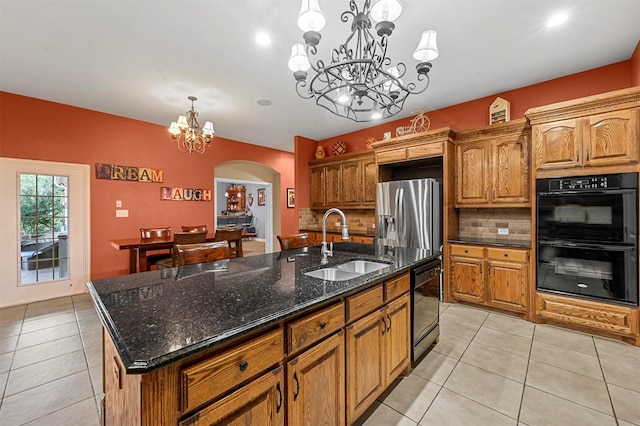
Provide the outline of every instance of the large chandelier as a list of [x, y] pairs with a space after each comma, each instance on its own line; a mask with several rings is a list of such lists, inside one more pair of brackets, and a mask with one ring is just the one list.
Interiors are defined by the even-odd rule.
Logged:
[[183, 115], [179, 116], [177, 121], [171, 123], [168, 131], [172, 134], [172, 138], [177, 144], [179, 151], [184, 152], [203, 154], [206, 148], [210, 146], [210, 140], [214, 134], [213, 122], [206, 121], [204, 127], [200, 128], [200, 124], [197, 118], [198, 112], [194, 110], [194, 102], [198, 99], [192, 95], [187, 98], [192, 102], [191, 110], [186, 112], [187, 116]]
[[[341, 21], [345, 23], [352, 19], [351, 32], [344, 43], [331, 50], [330, 63], [326, 64], [321, 58], [314, 63], [308, 59], [317, 54], [317, 47], [321, 37], [320, 30], [325, 26], [325, 19], [320, 10], [318, 0], [303, 0], [298, 20], [298, 27], [304, 32], [303, 37], [305, 44], [297, 43], [293, 45], [288, 65], [296, 80], [296, 90], [299, 96], [306, 99], [314, 98], [317, 104], [337, 115], [361, 122], [388, 118], [400, 112], [408, 95], [423, 93], [429, 84], [429, 72], [432, 65], [429, 61], [436, 59], [439, 54], [436, 41], [437, 31], [425, 30], [412, 57], [417, 60], [417, 83], [404, 83], [403, 79], [407, 70], [405, 64], [401, 62], [391, 66], [391, 59], [387, 57], [388, 39], [395, 27], [393, 22], [401, 14], [402, 6], [399, 0], [365, 0], [361, 12], [354, 0], [349, 1], [350, 10], [341, 13]], [[307, 71], [310, 67], [316, 73], [307, 81]], [[372, 20], [376, 22], [375, 28], [378, 38], [372, 34]]]

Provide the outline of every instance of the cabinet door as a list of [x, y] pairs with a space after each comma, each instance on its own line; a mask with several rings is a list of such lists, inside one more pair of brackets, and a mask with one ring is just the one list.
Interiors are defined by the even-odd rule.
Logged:
[[362, 161], [363, 178], [362, 201], [361, 199], [363, 205], [368, 206], [375, 207], [376, 201], [376, 194], [378, 179], [378, 166], [374, 157]]
[[386, 323], [383, 319], [383, 310], [378, 310], [346, 327], [346, 389], [346, 401], [347, 423], [352, 424], [375, 400], [385, 388], [384, 356], [384, 344], [386, 329]]
[[485, 297], [485, 290], [483, 270], [483, 259], [467, 257], [450, 256], [451, 264], [451, 289], [453, 297], [460, 300], [476, 303], [484, 303]]
[[529, 285], [528, 284], [528, 269], [527, 264], [507, 261], [488, 259], [487, 264], [488, 271], [487, 288], [487, 304], [495, 307], [517, 312], [526, 312], [528, 304], [527, 301]]
[[288, 393], [287, 397], [288, 423], [292, 425], [308, 426], [321, 425], [334, 425], [339, 426], [345, 424], [345, 412], [344, 337], [344, 331], [341, 331], [323, 342], [306, 351], [287, 363], [287, 373]]
[[341, 192], [342, 194], [341, 186], [342, 180], [341, 173], [342, 165], [339, 163], [333, 164], [325, 166], [326, 192], [325, 196], [326, 206], [337, 206], [341, 205]]
[[640, 124], [638, 117], [640, 109], [632, 109], [596, 115], [583, 119], [584, 151], [584, 165], [600, 165], [621, 164], [638, 161], [639, 128]]
[[489, 195], [488, 190], [490, 179], [489, 159], [490, 151], [489, 144], [484, 142], [479, 143], [465, 143], [456, 146], [456, 205], [475, 204], [485, 204], [489, 202]]
[[392, 381], [396, 378], [410, 365], [411, 359], [411, 340], [410, 317], [410, 298], [408, 293], [389, 304], [385, 309], [385, 316], [387, 320], [387, 329], [385, 334], [386, 340], [386, 386], [390, 385]]
[[533, 132], [535, 143], [535, 159], [536, 169], [549, 169], [568, 168], [581, 166], [582, 162], [582, 127], [578, 125], [578, 120], [572, 119], [533, 126]]
[[492, 144], [492, 175], [493, 179], [492, 186], [491, 202], [495, 204], [525, 204], [529, 202], [529, 137], [525, 135], [514, 141], [497, 141]]
[[362, 163], [359, 161], [349, 161], [342, 164], [342, 195], [341, 200], [343, 205], [348, 206], [356, 205], [360, 204], [363, 183], [362, 170]]
[[255, 424], [257, 418], [261, 425], [274, 426], [284, 426], [284, 405], [283, 384], [284, 376], [282, 367], [279, 368], [256, 379], [225, 398], [199, 411], [192, 416], [179, 423], [182, 426], [202, 425], [211, 426]]
[[325, 190], [326, 186], [325, 177], [325, 167], [311, 167], [310, 170], [310, 187], [311, 207], [325, 207]]

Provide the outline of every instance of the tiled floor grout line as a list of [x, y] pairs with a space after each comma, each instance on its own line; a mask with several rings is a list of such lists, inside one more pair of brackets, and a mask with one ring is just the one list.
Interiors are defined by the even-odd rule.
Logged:
[[520, 403], [516, 420], [517, 424], [520, 424], [520, 418], [524, 401], [524, 394], [526, 390], [527, 386], [527, 381], [532, 352], [533, 343], [534, 343], [536, 329], [536, 325], [534, 323], [531, 337], [531, 341], [529, 347], [529, 352], [527, 358], [527, 365], [525, 370], [523, 386], [520, 401]]
[[593, 342], [598, 362], [605, 386], [611, 407], [613, 415], [617, 425], [619, 425], [619, 421], [613, 401], [609, 387], [600, 356], [597, 345], [593, 336], [591, 338]]

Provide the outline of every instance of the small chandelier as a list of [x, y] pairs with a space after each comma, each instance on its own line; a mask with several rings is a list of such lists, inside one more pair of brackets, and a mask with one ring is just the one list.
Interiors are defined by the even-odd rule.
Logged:
[[213, 122], [206, 121], [204, 127], [200, 128], [200, 124], [197, 119], [198, 112], [194, 110], [194, 102], [198, 99], [192, 95], [187, 98], [192, 102], [191, 110], [186, 112], [187, 116], [180, 115], [177, 121], [171, 123], [168, 131], [172, 134], [172, 138], [177, 144], [179, 151], [184, 152], [203, 154], [206, 148], [210, 146], [210, 140], [214, 134]]
[[[325, 19], [320, 10], [318, 0], [303, 0], [298, 20], [298, 27], [304, 32], [303, 37], [305, 44], [297, 43], [293, 45], [288, 65], [296, 80], [296, 90], [299, 96], [305, 99], [315, 98], [316, 103], [336, 115], [360, 122], [389, 118], [401, 112], [405, 100], [409, 94], [418, 94], [425, 91], [429, 83], [429, 72], [432, 66], [430, 62], [439, 56], [436, 40], [437, 33], [433, 30], [424, 31], [413, 58], [420, 62], [416, 66], [418, 83], [403, 83], [407, 67], [401, 62], [393, 66], [387, 56], [388, 38], [396, 26], [392, 23], [401, 14], [402, 6], [399, 0], [365, 0], [361, 12], [354, 0], [349, 1], [350, 10], [341, 13], [341, 21], [345, 23], [352, 18], [351, 33], [344, 43], [331, 50], [330, 64], [319, 58], [315, 64], [308, 59], [317, 53], [317, 47], [321, 38], [320, 31], [325, 25]], [[307, 81], [307, 71], [310, 67], [316, 73]], [[375, 27], [378, 39], [372, 33], [372, 20], [378, 23]]]

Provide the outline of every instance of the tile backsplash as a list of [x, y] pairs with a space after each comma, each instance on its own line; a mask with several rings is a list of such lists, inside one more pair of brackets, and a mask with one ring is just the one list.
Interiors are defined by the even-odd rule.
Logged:
[[[375, 231], [374, 227], [375, 221], [375, 210], [354, 210], [346, 209], [342, 210], [345, 214], [350, 232], [361, 234], [374, 235]], [[322, 230], [322, 220], [325, 210], [313, 210], [309, 208], [301, 208], [299, 211], [299, 229], [306, 230]], [[327, 225], [327, 230], [333, 231], [340, 229], [334, 224], [342, 219], [336, 214], [328, 218]]]
[[[460, 209], [459, 214], [459, 236], [462, 238], [494, 238], [499, 237], [508, 240], [529, 240], [531, 237], [531, 214], [530, 209], [522, 208], [497, 209], [491, 208], [489, 209]], [[509, 235], [498, 235], [498, 228], [505, 228], [509, 230]]]

